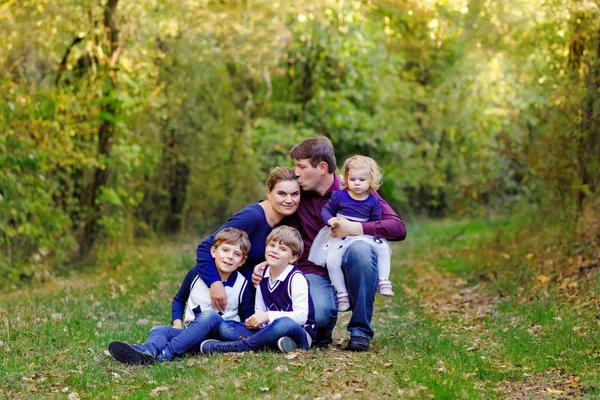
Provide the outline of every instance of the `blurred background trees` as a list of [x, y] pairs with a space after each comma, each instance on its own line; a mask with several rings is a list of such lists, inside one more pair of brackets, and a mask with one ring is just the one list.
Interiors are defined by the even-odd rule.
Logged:
[[54, 272], [94, 255], [103, 244], [124, 244], [134, 238], [185, 232], [205, 233], [263, 194], [262, 183], [273, 165], [290, 164], [286, 151], [304, 137], [323, 133], [333, 140], [339, 161], [356, 152], [374, 157], [385, 171], [382, 195], [403, 215], [450, 216], [482, 210], [509, 211], [512, 204], [532, 203], [577, 215], [589, 197], [597, 196], [600, 173], [600, 17], [597, 3], [585, 0], [431, 0], [345, 1], [341, 0], [273, 1], [152, 0], [148, 2], [67, 0], [59, 2], [22, 0], [0, 4], [0, 274], [2, 285]]

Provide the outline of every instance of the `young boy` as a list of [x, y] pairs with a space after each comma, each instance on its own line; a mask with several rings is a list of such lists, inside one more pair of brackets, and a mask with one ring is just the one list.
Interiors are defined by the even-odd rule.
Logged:
[[[113, 340], [109, 345], [109, 352], [117, 361], [128, 364], [152, 364], [156, 361], [170, 361], [175, 357], [187, 352], [198, 352], [200, 343], [208, 337], [216, 337], [220, 323], [225, 320], [240, 321], [251, 315], [253, 304], [247, 281], [236, 269], [244, 263], [250, 249], [250, 242], [246, 232], [233, 228], [226, 228], [217, 233], [213, 241], [210, 251], [222, 280], [227, 294], [228, 302], [224, 313], [214, 312], [211, 302], [209, 288], [197, 274], [195, 267], [191, 268], [173, 299], [172, 306], [172, 326], [156, 326], [152, 328], [148, 337], [143, 344], [130, 344]], [[182, 316], [186, 328], [182, 330]]]
[[282, 226], [274, 229], [268, 237], [265, 255], [267, 265], [256, 291], [255, 314], [245, 320], [245, 324], [232, 321], [224, 321], [219, 328], [219, 334], [222, 339], [232, 341], [206, 340], [201, 344], [200, 351], [204, 354], [231, 352], [240, 352], [270, 348], [277, 348], [282, 352], [286, 353], [297, 349], [308, 349], [316, 333], [313, 304], [309, 292], [308, 282], [302, 273], [292, 265], [303, 253], [303, 242], [299, 232], [295, 229], [287, 226]]

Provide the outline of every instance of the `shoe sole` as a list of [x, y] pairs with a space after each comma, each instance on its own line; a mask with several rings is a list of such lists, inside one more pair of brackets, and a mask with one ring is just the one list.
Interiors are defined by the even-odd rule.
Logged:
[[369, 347], [368, 346], [360, 345], [351, 345], [349, 344], [343, 349], [347, 351], [360, 352], [367, 352], [369, 351]]
[[148, 354], [141, 352], [137, 350], [132, 346], [123, 342], [111, 341], [108, 348], [109, 352], [114, 359], [122, 363], [132, 365], [149, 365], [154, 364], [155, 358]]
[[293, 351], [297, 349], [297, 346], [293, 339], [289, 338], [280, 338], [282, 339], [278, 340], [277, 345], [278, 349], [283, 353], [288, 353]]

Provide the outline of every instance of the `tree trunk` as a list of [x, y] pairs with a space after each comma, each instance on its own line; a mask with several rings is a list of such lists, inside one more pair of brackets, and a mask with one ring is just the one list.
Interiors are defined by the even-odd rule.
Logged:
[[[97, 156], [103, 164], [95, 168], [91, 182], [86, 186], [82, 195], [81, 204], [87, 211], [87, 215], [79, 242], [80, 246], [80, 256], [85, 257], [91, 250], [98, 235], [100, 214], [100, 205], [97, 200], [102, 187], [106, 185], [109, 173], [109, 169], [107, 163], [110, 157], [115, 130], [115, 118], [118, 111], [116, 105], [109, 100], [106, 100], [101, 107], [102, 122], [98, 130], [98, 137]], [[104, 9], [104, 28], [108, 43], [108, 49], [106, 57], [106, 76], [110, 83], [102, 92], [103, 99], [108, 99], [111, 93], [116, 87], [116, 76], [117, 72], [116, 65], [119, 53], [119, 35], [115, 21], [115, 15], [119, 0], [107, 0]]]

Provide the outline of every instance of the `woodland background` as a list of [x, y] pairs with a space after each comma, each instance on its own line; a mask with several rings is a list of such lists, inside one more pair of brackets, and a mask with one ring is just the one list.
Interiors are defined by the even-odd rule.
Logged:
[[368, 154], [383, 166], [385, 182], [380, 192], [404, 218], [489, 215], [534, 205], [542, 213], [559, 213], [565, 221], [578, 221], [584, 208], [598, 199], [600, 140], [600, 11], [595, 0], [463, 0], [349, 1], [337, 0], [271, 1], [154, 0], [139, 2], [122, 0], [6, 1], [0, 3], [0, 288], [29, 283], [95, 262], [99, 257], [127, 252], [135, 239], [156, 239], [179, 233], [205, 234], [245, 205], [264, 196], [263, 182], [273, 165], [291, 165], [286, 153], [294, 143], [309, 135], [324, 134], [333, 140], [339, 162], [352, 153]]

